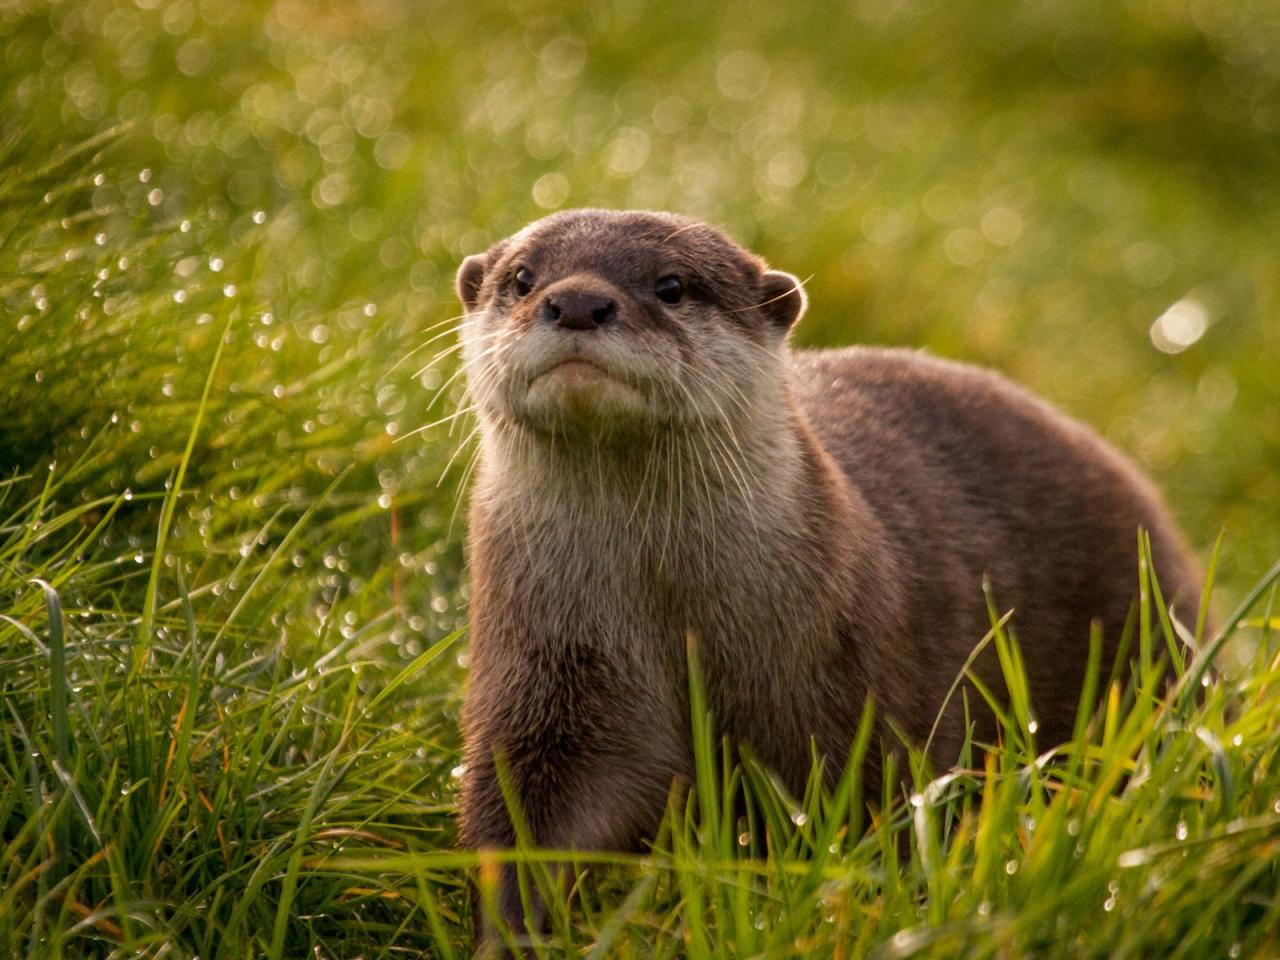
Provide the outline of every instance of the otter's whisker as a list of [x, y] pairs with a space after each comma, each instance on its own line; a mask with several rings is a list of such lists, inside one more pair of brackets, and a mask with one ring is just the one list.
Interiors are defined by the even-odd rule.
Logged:
[[459, 441], [455, 446], [440, 473], [435, 485], [437, 488], [441, 486], [451, 467], [463, 450], [467, 449], [470, 442], [478, 433], [481, 427], [478, 422]]
[[463, 349], [465, 341], [459, 340], [458, 342], [436, 353], [431, 360], [415, 372], [414, 378], [420, 377], [437, 364], [443, 359]]
[[430, 325], [420, 332], [427, 333], [441, 326], [448, 324], [449, 329], [430, 337], [426, 341], [411, 349], [402, 356], [378, 378], [377, 382], [380, 383], [392, 374], [404, 363], [420, 352], [437, 339], [448, 334], [460, 329], [459, 321], [465, 319], [465, 314], [451, 317]]
[[477, 407], [473, 404], [464, 407], [440, 419], [418, 427], [393, 439], [392, 443], [397, 444], [434, 428], [453, 421], [475, 411]]

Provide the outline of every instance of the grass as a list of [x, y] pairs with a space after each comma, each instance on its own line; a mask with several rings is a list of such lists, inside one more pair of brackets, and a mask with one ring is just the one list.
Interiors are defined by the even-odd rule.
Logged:
[[[728, 763], [709, 717], [695, 715], [700, 776], [645, 856], [576, 855], [587, 876], [553, 912], [556, 952], [604, 956], [1269, 956], [1280, 952], [1280, 800], [1276, 573], [1263, 574], [1280, 554], [1280, 423], [1274, 416], [1280, 270], [1277, 260], [1275, 21], [1265, 0], [1210, 7], [1180, 3], [856, 5], [819, 24], [803, 7], [666, 2], [566, 10], [550, 3], [415, 5], [0, 0], [0, 848], [0, 956], [339, 957], [468, 956], [471, 921], [464, 880], [492, 869], [453, 848], [459, 709], [467, 655], [460, 494], [472, 446], [459, 420], [450, 277], [459, 259], [556, 205], [657, 206], [709, 217], [810, 283], [804, 343], [908, 343], [998, 367], [1097, 426], [1158, 478], [1198, 545], [1224, 534], [1215, 591], [1222, 631], [1168, 681], [1148, 669], [1130, 689], [1099, 679], [1072, 744], [1039, 744], [1015, 695], [1000, 742], [944, 772], [907, 755], [908, 795], [865, 798], [855, 777], [790, 798], [751, 760]], [[1208, 312], [1204, 337], [1177, 355], [1154, 350], [1149, 329], [1170, 304], [1190, 297]], [[1133, 647], [1151, 660], [1176, 635], [1150, 582]], [[554, 851], [511, 853], [543, 884]], [[1016, 637], [991, 634], [1018, 691]]]
[[[6, 482], [0, 536], [0, 691], [7, 716], [0, 748], [0, 947], [7, 956], [457, 956], [468, 954], [467, 872], [487, 877], [485, 864], [451, 848], [460, 636], [451, 632], [401, 665], [387, 660], [385, 624], [359, 622], [360, 594], [339, 599], [315, 622], [315, 642], [296, 655], [278, 646], [244, 658], [240, 630], [257, 631], [279, 614], [287, 593], [261, 599], [254, 624], [233, 617], [289, 545], [286, 532], [271, 553], [243, 564], [233, 601], [229, 580], [187, 582], [177, 567], [151, 566], [143, 609], [105, 608], [78, 598], [110, 596], [135, 558], [110, 559], [99, 546], [123, 498], [57, 511], [50, 506], [90, 463], [50, 473], [33, 499], [18, 500], [19, 481]], [[999, 744], [967, 746], [967, 760], [950, 771], [932, 771], [917, 751], [908, 755], [911, 794], [863, 797], [855, 765], [829, 790], [818, 766], [803, 797], [790, 797], [750, 757], [735, 765], [720, 747], [692, 675], [698, 779], [686, 796], [677, 794], [650, 854], [565, 854], [584, 874], [567, 903], [553, 898], [551, 955], [688, 957], [803, 956], [1267, 956], [1280, 948], [1280, 658], [1273, 637], [1279, 565], [1171, 679], [1153, 665], [1126, 687], [1099, 674], [1095, 657], [1075, 738], [1065, 746], [1036, 743], [1015, 641], [998, 618], [992, 632], [1010, 691]], [[1149, 666], [1176, 637], [1150, 585], [1135, 643]], [[1223, 639], [1245, 631], [1255, 655], [1244, 671], [1221, 677], [1204, 670]], [[522, 849], [508, 854], [547, 888], [554, 852]]]

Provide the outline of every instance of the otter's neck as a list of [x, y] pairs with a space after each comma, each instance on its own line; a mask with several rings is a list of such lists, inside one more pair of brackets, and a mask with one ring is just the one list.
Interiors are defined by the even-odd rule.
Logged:
[[858, 515], [845, 481], [821, 449], [800, 412], [787, 401], [736, 422], [671, 429], [643, 441], [622, 445], [594, 444], [566, 437], [536, 436], [491, 424], [485, 427], [480, 475], [473, 496], [473, 513], [488, 536], [513, 551], [536, 543], [536, 554], [574, 565], [579, 557], [648, 582], [670, 582], [711, 590], [742, 576], [758, 577], [765, 566], [775, 568], [770, 578], [775, 583], [799, 569], [811, 570], [816, 556], [835, 562], [831, 545], [858, 540]]

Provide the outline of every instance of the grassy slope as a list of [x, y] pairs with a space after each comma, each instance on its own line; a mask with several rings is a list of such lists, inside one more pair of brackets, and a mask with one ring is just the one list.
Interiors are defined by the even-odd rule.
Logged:
[[[396, 440], [453, 410], [452, 357], [421, 370], [449, 336], [451, 265], [540, 209], [528, 192], [539, 176], [566, 177], [569, 201], [679, 207], [724, 221], [783, 266], [813, 274], [811, 341], [904, 341], [999, 365], [1086, 416], [1160, 473], [1201, 544], [1228, 526], [1222, 573], [1228, 600], [1244, 596], [1280, 548], [1273, 407], [1279, 277], [1270, 244], [1280, 213], [1271, 183], [1276, 102], [1264, 5], [1223, 13], [1100, 5], [1088, 24], [1028, 6], [865, 15], [829, 32], [769, 7], [737, 23], [685, 4], [654, 5], [642, 31], [621, 7], [583, 16], [446, 6], [421, 22], [398, 5], [113, 4], [20, 5], [0, 2], [0, 356], [0, 954], [40, 956], [149, 952], [185, 956], [393, 956], [403, 947], [465, 953], [464, 861], [449, 850], [465, 596], [453, 504], [469, 451], [461, 423]], [[848, 783], [834, 797], [784, 798], [747, 770], [761, 818], [742, 826], [714, 811], [719, 777], [709, 777], [646, 863], [596, 867], [561, 934], [638, 955], [1101, 954], [1266, 955], [1277, 951], [1276, 671], [1264, 629], [1249, 620], [1226, 678], [1199, 703], [1169, 708], [1132, 696], [1043, 770], [1014, 711], [1005, 748], [868, 825]], [[1203, 343], [1171, 359], [1150, 350], [1145, 331], [1162, 308], [1194, 287], [1216, 319]], [[743, 48], [769, 54], [767, 77], [751, 58], [725, 59]], [[1267, 591], [1250, 616], [1272, 615]]]

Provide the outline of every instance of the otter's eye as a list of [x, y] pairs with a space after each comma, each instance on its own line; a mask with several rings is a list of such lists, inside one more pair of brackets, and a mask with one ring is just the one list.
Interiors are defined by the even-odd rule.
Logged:
[[684, 287], [682, 281], [677, 276], [666, 276], [657, 280], [654, 287], [654, 291], [658, 298], [669, 305], [678, 304], [684, 295]]
[[522, 267], [516, 271], [514, 278], [514, 285], [517, 296], [522, 298], [526, 296], [531, 292], [535, 279], [533, 274], [528, 268]]

